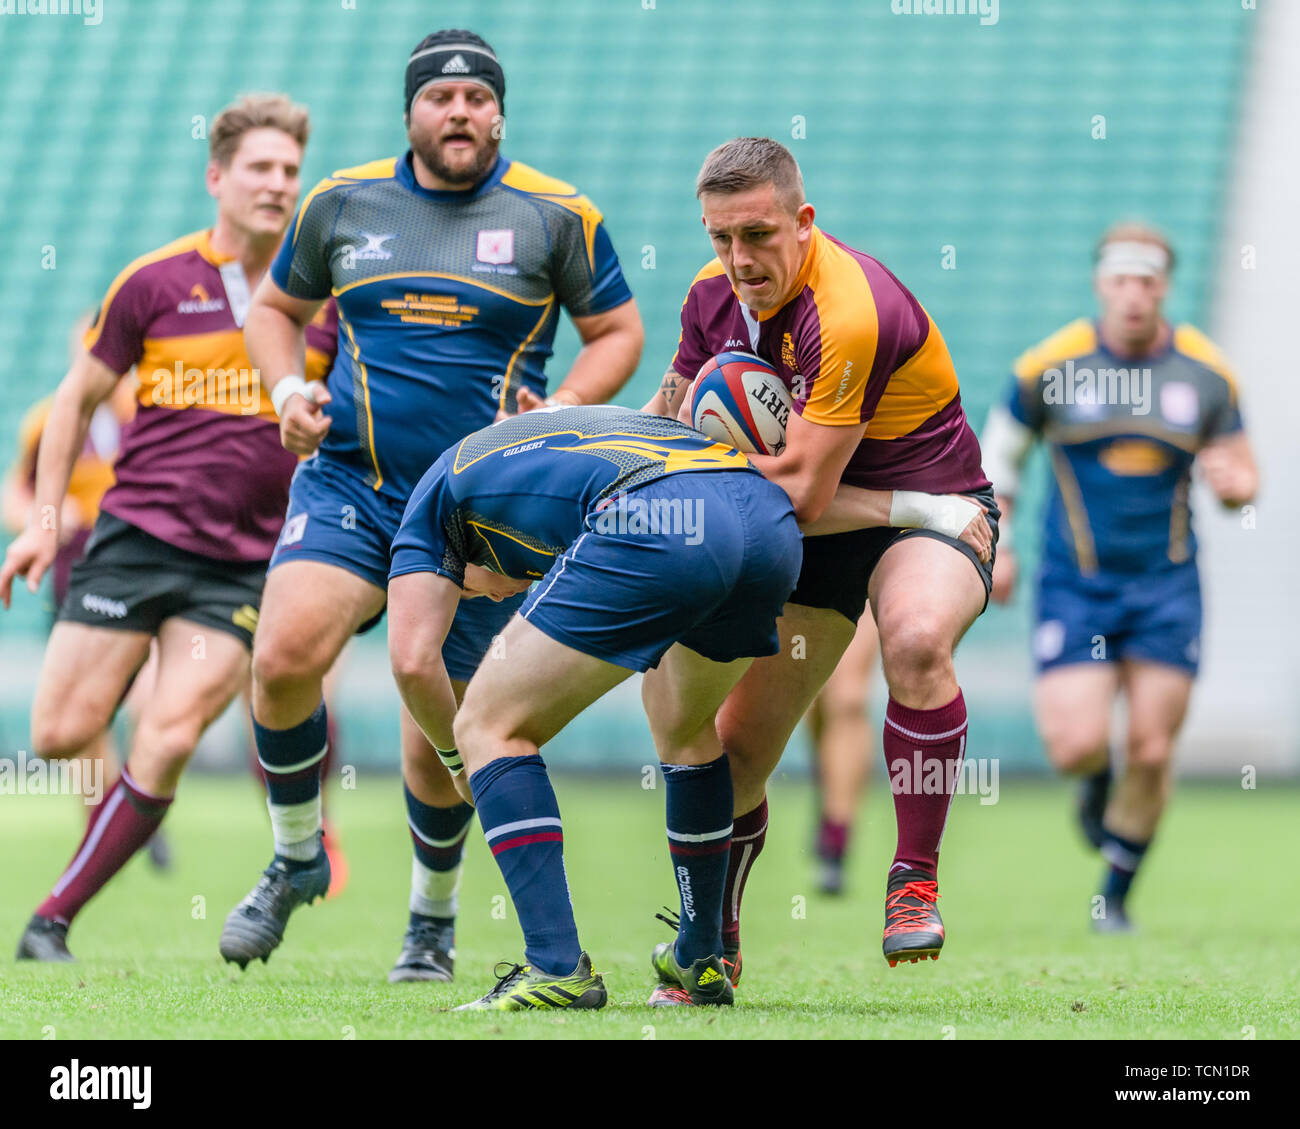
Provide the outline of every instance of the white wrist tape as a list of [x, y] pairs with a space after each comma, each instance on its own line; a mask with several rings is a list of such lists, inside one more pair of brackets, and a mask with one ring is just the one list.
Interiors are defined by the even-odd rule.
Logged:
[[889, 525], [901, 528], [924, 528], [957, 539], [969, 523], [983, 511], [973, 502], [950, 495], [934, 495], [921, 492], [895, 490], [892, 495]]
[[463, 761], [457, 749], [443, 750], [435, 746], [435, 751], [445, 767], [453, 777], [461, 774], [464, 768]]
[[271, 390], [271, 398], [273, 407], [278, 417], [283, 414], [284, 405], [291, 396], [299, 393], [314, 404], [315, 400], [312, 385], [320, 382], [314, 381], [310, 384], [297, 374], [290, 374], [281, 378]]

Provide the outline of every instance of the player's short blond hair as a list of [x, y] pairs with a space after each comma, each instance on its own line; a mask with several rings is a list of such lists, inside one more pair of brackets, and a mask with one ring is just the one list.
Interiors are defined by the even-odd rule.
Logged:
[[1163, 248], [1168, 258], [1166, 273], [1172, 273], [1175, 263], [1175, 253], [1171, 242], [1161, 230], [1144, 221], [1126, 220], [1113, 225], [1103, 233], [1094, 250], [1094, 262], [1100, 261], [1106, 245], [1115, 242], [1128, 242], [1147, 243]]
[[209, 159], [227, 168], [236, 153], [244, 134], [254, 129], [273, 128], [284, 132], [305, 149], [310, 133], [309, 112], [306, 107], [294, 103], [285, 94], [247, 94], [220, 112], [213, 123], [209, 137]]
[[792, 215], [805, 202], [804, 185], [797, 162], [785, 146], [769, 138], [746, 137], [734, 139], [715, 148], [706, 158], [697, 177], [696, 193], [697, 199], [707, 193], [732, 194], [771, 184], [775, 187], [777, 196]]

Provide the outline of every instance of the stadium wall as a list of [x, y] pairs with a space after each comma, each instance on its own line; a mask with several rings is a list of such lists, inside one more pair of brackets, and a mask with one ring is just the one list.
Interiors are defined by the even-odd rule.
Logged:
[[[399, 97], [405, 54], [436, 22], [476, 27], [505, 59], [509, 91], [508, 154], [577, 184], [601, 206], [647, 325], [646, 357], [620, 402], [644, 403], [673, 353], [681, 295], [709, 252], [691, 186], [707, 149], [733, 135], [762, 133], [787, 141], [801, 162], [821, 225], [881, 258], [912, 288], [942, 327], [962, 378], [964, 404], [978, 427], [1020, 350], [1092, 307], [1089, 252], [1099, 231], [1118, 215], [1142, 214], [1168, 228], [1181, 250], [1172, 316], [1205, 323], [1220, 264], [1219, 235], [1247, 48], [1264, 14], [1218, 0], [1054, 0], [1004, 5], [992, 26], [973, 16], [896, 16], [888, 0], [857, 4], [755, 0], [738, 23], [733, 3], [564, 0], [564, 21], [535, 0], [392, 0], [350, 8], [307, 0], [234, 0], [220, 5], [114, 0], [96, 28], [68, 19], [0, 18], [0, 200], [10, 254], [0, 282], [0, 341], [12, 375], [0, 384], [0, 445], [9, 450], [23, 409], [59, 379], [67, 327], [130, 259], [211, 220], [203, 185], [204, 123], [239, 92], [282, 88], [310, 106], [315, 124], [304, 181], [403, 147]], [[982, 756], [999, 756], [1007, 768], [1042, 769], [1029, 712], [1029, 584], [1012, 609], [993, 611], [975, 627], [957, 658]], [[355, 764], [396, 765], [396, 713], [381, 637], [354, 645], [338, 711]], [[547, 755], [561, 764], [640, 764], [653, 758], [632, 683], [566, 731]], [[39, 601], [20, 592], [15, 610], [0, 617], [0, 743], [23, 748], [45, 617]], [[1240, 605], [1210, 604], [1224, 648], [1210, 659], [1246, 689], [1266, 683], [1247, 671], [1285, 656], [1260, 648], [1244, 584]], [[1235, 695], [1216, 684], [1188, 738], [1202, 769], [1239, 763], [1218, 737]], [[1278, 765], [1295, 764], [1295, 726], [1276, 728], [1277, 705], [1258, 699], [1253, 716]], [[207, 763], [237, 760], [240, 725], [228, 716], [203, 746]], [[1253, 379], [1264, 358], [1230, 341], [1261, 423]], [[578, 344], [566, 322], [549, 371], [562, 375]], [[1210, 552], [1221, 544], [1203, 501], [1200, 520]], [[1024, 500], [1027, 515], [1043, 495], [1041, 465]], [[1264, 471], [1278, 483], [1287, 469], [1268, 456]], [[1245, 318], [1242, 343], [1260, 327]]]

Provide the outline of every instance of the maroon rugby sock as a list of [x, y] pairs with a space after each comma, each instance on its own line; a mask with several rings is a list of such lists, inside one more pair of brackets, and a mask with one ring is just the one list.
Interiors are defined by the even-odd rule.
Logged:
[[890, 697], [884, 727], [883, 748], [894, 800], [898, 832], [896, 852], [890, 874], [901, 868], [917, 869], [936, 875], [940, 844], [965, 749], [967, 730], [967, 713], [961, 690], [950, 703], [935, 709], [921, 710], [906, 708]]
[[100, 804], [71, 862], [47, 898], [35, 911], [39, 916], [69, 924], [82, 907], [92, 898], [155, 832], [172, 801], [172, 797], [158, 797], [143, 791], [123, 769], [121, 777]]
[[737, 944], [739, 936], [741, 900], [747, 878], [754, 861], [763, 849], [768, 821], [768, 805], [765, 797], [758, 807], [734, 819], [730, 852], [724, 888], [723, 921], [722, 931], [724, 943]]
[[848, 824], [833, 822], [823, 815], [820, 820], [817, 841], [817, 854], [820, 859], [831, 862], [842, 860], [846, 852], [850, 829]]

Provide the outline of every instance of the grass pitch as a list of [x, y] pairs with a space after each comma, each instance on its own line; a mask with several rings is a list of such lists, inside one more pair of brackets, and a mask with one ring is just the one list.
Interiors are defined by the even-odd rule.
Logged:
[[[810, 845], [814, 804], [807, 786], [790, 781], [773, 786], [768, 844], [748, 883], [744, 917], [745, 971], [734, 1010], [649, 1009], [649, 950], [669, 933], [652, 913], [676, 901], [662, 829], [663, 789], [643, 790], [639, 772], [623, 778], [558, 778], [570, 881], [582, 939], [610, 990], [610, 1006], [598, 1013], [455, 1014], [444, 1011], [491, 988], [494, 961], [521, 959], [523, 942], [502, 881], [476, 826], [471, 830], [461, 905], [455, 985], [385, 983], [405, 925], [410, 849], [397, 778], [361, 776], [354, 790], [333, 792], [330, 806], [351, 863], [351, 882], [341, 898], [296, 912], [279, 951], [242, 973], [220, 961], [216, 944], [225, 914], [251, 887], [271, 853], [262, 796], [250, 780], [206, 776], [188, 777], [166, 825], [174, 846], [175, 869], [161, 877], [139, 856], [75, 921], [69, 943], [79, 962], [69, 967], [6, 962], [0, 969], [0, 1036], [12, 1038], [459, 1039], [484, 1037], [641, 1039], [720, 1038], [1295, 1038], [1300, 1032], [1299, 901], [1283, 888], [1299, 843], [1296, 787], [1187, 786], [1180, 789], [1130, 904], [1142, 933], [1132, 937], [1094, 937], [1086, 926], [1101, 861], [1083, 847], [1069, 818], [1070, 792], [1064, 785], [1003, 781], [999, 803], [982, 807], [974, 795], [958, 797], [946, 835], [941, 873], [942, 908], [949, 935], [941, 961], [889, 968], [880, 954], [884, 877], [895, 835], [891, 798], [876, 780], [852, 844], [848, 893], [838, 900], [816, 894]], [[9, 950], [76, 845], [83, 813], [70, 797], [0, 797], [0, 939]]]

